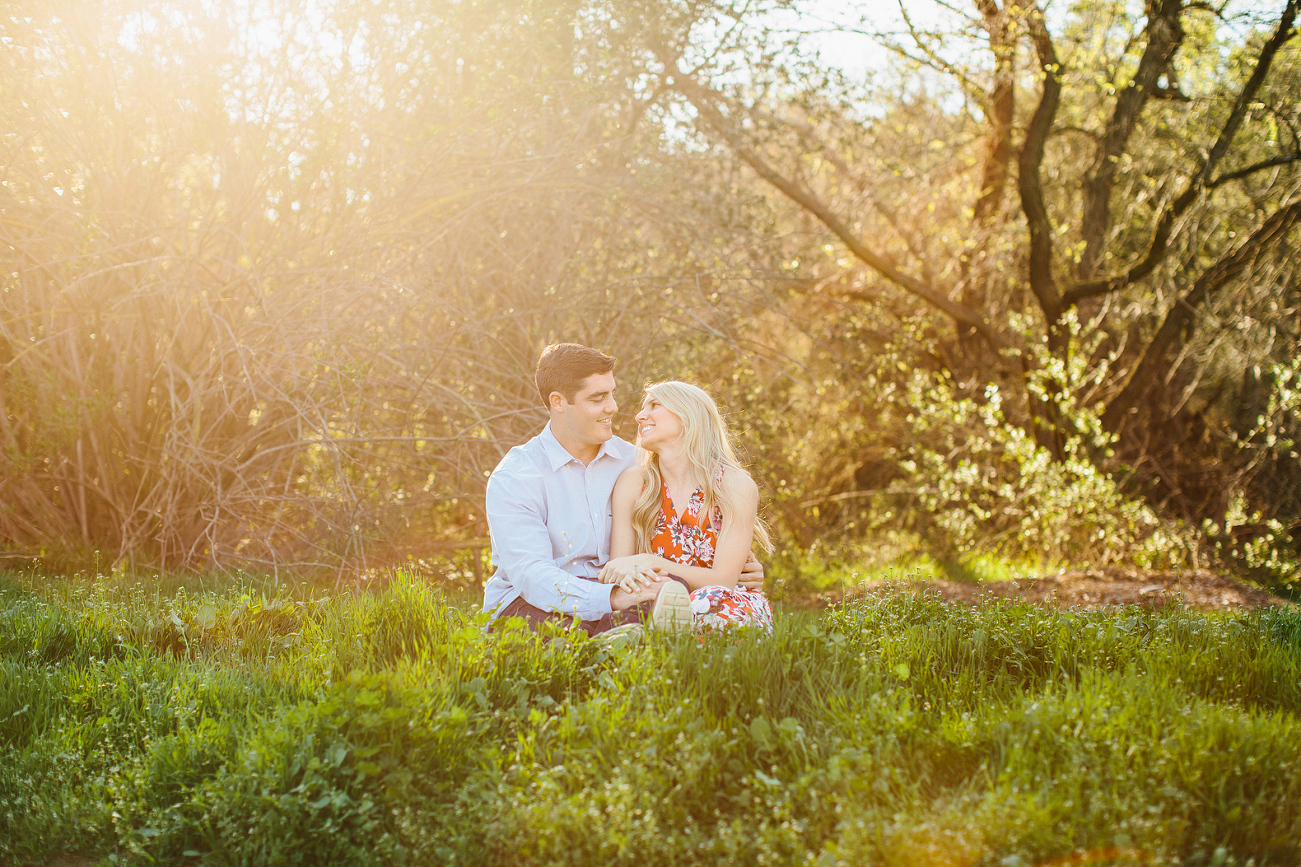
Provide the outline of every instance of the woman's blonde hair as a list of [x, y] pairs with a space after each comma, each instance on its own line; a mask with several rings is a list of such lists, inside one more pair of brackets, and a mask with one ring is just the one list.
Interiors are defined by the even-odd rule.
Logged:
[[[736, 509], [725, 489], [720, 487], [721, 476], [730, 471], [749, 475], [737, 460], [730, 433], [713, 398], [704, 390], [694, 385], [676, 381], [664, 381], [646, 387], [646, 397], [657, 400], [680, 420], [683, 431], [684, 455], [702, 480], [705, 515], [712, 515], [715, 505], [719, 506], [725, 522]], [[633, 524], [637, 551], [647, 553], [658, 522], [663, 482], [658, 455], [648, 450], [642, 450], [639, 458], [646, 484], [633, 507]], [[753, 541], [766, 552], [773, 550], [766, 524], [755, 514]]]

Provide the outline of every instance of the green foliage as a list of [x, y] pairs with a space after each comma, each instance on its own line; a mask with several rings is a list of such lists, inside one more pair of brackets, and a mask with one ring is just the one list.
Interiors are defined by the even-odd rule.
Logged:
[[[1185, 4], [1158, 29], [1182, 33], [1170, 66], [1130, 102], [1156, 21], [1137, 4], [1083, 0], [1043, 19], [1063, 65], [1043, 160], [1019, 161], [1042, 89], [1033, 4], [920, 9], [911, 33], [846, 3], [810, 33], [782, 23], [818, 4], [565, 0], [470, 3], [283, 0], [249, 15], [240, 3], [107, 4], [73, 0], [0, 18], [7, 86], [0, 93], [0, 454], [0, 547], [29, 555], [53, 573], [106, 556], [119, 565], [188, 569], [281, 566], [359, 571], [447, 555], [445, 542], [483, 538], [483, 476], [543, 422], [528, 375], [543, 344], [575, 338], [617, 353], [624, 387], [663, 376], [701, 381], [732, 411], [784, 546], [850, 562], [882, 541], [953, 564], [984, 549], [1033, 560], [1176, 562], [1192, 548], [1179, 522], [1205, 536], [1220, 562], [1275, 586], [1296, 580], [1301, 468], [1294, 443], [1298, 262], [1289, 234], [1262, 242], [1222, 287], [1186, 295], [1295, 196], [1298, 58], [1295, 40], [1283, 47], [1257, 92], [1239, 101], [1276, 15], [1255, 3]], [[149, 645], [183, 656], [228, 642], [246, 656], [275, 656], [319, 626], [315, 613], [256, 595], [227, 622], [209, 599], [153, 622]], [[1121, 439], [1099, 439], [1098, 405], [1118, 398], [1168, 313], [1196, 309], [1146, 387], [1113, 425]], [[873, 40], [891, 49], [868, 75], [818, 55], [827, 38]], [[1047, 264], [1028, 271], [1030, 216], [1020, 182], [1041, 188]], [[1084, 297], [1071, 289], [1135, 268], [1152, 252], [1156, 267]], [[1244, 110], [1224, 149], [1214, 147], [1235, 104]], [[1007, 128], [998, 121], [1000, 69], [1006, 69]], [[447, 584], [476, 573], [457, 563]], [[1191, 189], [1189, 211], [1169, 211]]]
[[[19, 864], [41, 864], [72, 850], [141, 863], [200, 859], [203, 863], [760, 864], [1040, 863], [1072, 857], [1110, 857], [1144, 863], [1293, 863], [1301, 854], [1301, 828], [1294, 806], [1301, 795], [1301, 619], [1291, 610], [1216, 616], [1175, 611], [1059, 612], [1001, 603], [969, 608], [910, 598], [840, 605], [821, 615], [783, 613], [771, 638], [745, 632], [675, 639], [651, 634], [638, 646], [613, 646], [553, 630], [542, 635], [511, 627], [491, 634], [409, 574], [376, 592], [265, 600], [248, 585], [166, 596], [119, 592], [110, 581], [57, 582], [36, 594], [19, 581], [0, 586], [0, 855]], [[189, 640], [162, 646], [150, 636], [164, 622]]]
[[[1294, 358], [1282, 363], [1274, 363], [1250, 370], [1251, 378], [1268, 385], [1262, 405], [1247, 408], [1246, 417], [1233, 439], [1238, 449], [1251, 458], [1239, 481], [1227, 493], [1227, 505], [1221, 521], [1204, 520], [1202, 529], [1212, 549], [1223, 563], [1266, 585], [1295, 590], [1301, 579], [1301, 541], [1293, 531], [1297, 528], [1279, 518], [1301, 503], [1297, 488], [1301, 475], [1298, 448], [1301, 441], [1301, 359]], [[1273, 506], [1266, 513], [1250, 504], [1265, 501]]]
[[906, 482], [894, 487], [924, 515], [923, 533], [938, 550], [963, 555], [992, 550], [1007, 556], [1062, 562], [1086, 561], [1104, 564], [1126, 559], [1147, 567], [1180, 565], [1189, 555], [1190, 536], [1128, 491], [1108, 467], [1116, 438], [1101, 426], [1098, 407], [1086, 404], [1078, 396], [1088, 393], [1107, 370], [1088, 363], [1097, 345], [1081, 345], [1077, 319], [1066, 317], [1072, 343], [1062, 359], [1037, 346], [1031, 353], [1036, 361], [1028, 377], [1027, 391], [1056, 418], [1057, 449], [1036, 437], [1034, 429], [1014, 423], [1004, 408], [1004, 391], [991, 383], [980, 394], [960, 398], [950, 376], [916, 370], [905, 388], [910, 435], [899, 451]]
[[965, 554], [984, 549], [1019, 557], [1038, 555], [1049, 561], [1096, 560], [1106, 563], [1137, 554], [1139, 561], [1150, 563], [1161, 554], [1160, 521], [1148, 506], [1124, 494], [1114, 478], [1096, 467], [1089, 454], [1091, 444], [1080, 436], [1067, 437], [1060, 462], [1025, 430], [1009, 422], [1002, 409], [1000, 391], [991, 385], [979, 398], [955, 398], [949, 381], [919, 372], [909, 387], [908, 402], [913, 408], [911, 441], [901, 448], [901, 466], [908, 481], [894, 487], [898, 494], [909, 497], [926, 517], [923, 533], [940, 549]]

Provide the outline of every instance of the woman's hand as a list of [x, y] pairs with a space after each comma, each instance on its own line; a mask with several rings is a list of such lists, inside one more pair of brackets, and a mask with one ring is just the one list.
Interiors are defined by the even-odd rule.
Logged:
[[625, 610], [639, 604], [654, 601], [662, 589], [662, 585], [668, 583], [670, 579], [665, 579], [662, 581], [653, 583], [635, 591], [628, 591], [621, 587], [615, 587], [611, 592], [610, 600], [612, 609], [616, 611]]
[[648, 554], [638, 554], [613, 559], [607, 562], [598, 575], [598, 580], [607, 584], [616, 584], [629, 593], [634, 593], [661, 579], [663, 570], [658, 563], [658, 558]]

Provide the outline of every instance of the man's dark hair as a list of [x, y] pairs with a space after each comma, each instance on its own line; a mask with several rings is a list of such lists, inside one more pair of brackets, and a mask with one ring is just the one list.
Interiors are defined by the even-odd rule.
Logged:
[[549, 408], [549, 397], [552, 392], [560, 392], [568, 403], [572, 403], [584, 380], [595, 374], [612, 373], [616, 363], [615, 359], [595, 349], [576, 343], [560, 343], [547, 346], [542, 352], [536, 366], [535, 381], [544, 405]]

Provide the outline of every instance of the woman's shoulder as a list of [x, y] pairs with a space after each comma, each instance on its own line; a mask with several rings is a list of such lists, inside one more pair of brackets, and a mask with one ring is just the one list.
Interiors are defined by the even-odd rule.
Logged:
[[622, 472], [616, 481], [615, 486], [615, 491], [631, 490], [639, 493], [645, 482], [645, 476], [643, 468], [639, 465], [633, 465]]
[[719, 468], [716, 478], [720, 488], [732, 496], [757, 496], [758, 492], [757, 484], [746, 470], [738, 466], [728, 466]]
[[642, 482], [645, 478], [644, 470], [639, 464], [635, 464], [622, 471], [616, 482], [618, 484], [627, 484], [633, 481]]

